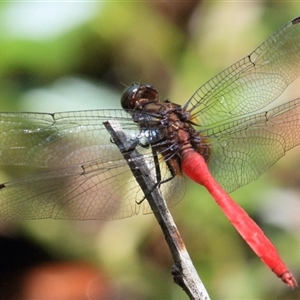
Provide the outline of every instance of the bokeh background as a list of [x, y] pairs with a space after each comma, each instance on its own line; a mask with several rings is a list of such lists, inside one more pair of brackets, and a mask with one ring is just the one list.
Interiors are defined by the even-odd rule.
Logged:
[[[0, 111], [36, 111], [49, 112], [120, 107], [119, 100], [123, 87], [137, 81], [151, 83], [158, 89], [162, 98], [167, 98], [182, 105], [199, 86], [225, 68], [249, 53], [282, 25], [300, 14], [299, 2], [255, 1], [222, 2], [194, 1], [148, 1], [40, 2], [0, 2]], [[106, 299], [188, 299], [173, 281], [171, 274], [172, 259], [160, 230], [152, 214], [111, 222], [54, 220], [0, 221], [0, 299], [42, 299], [47, 296], [58, 299]], [[265, 267], [238, 235], [204, 189], [187, 180], [187, 189], [184, 199], [171, 210], [194, 264], [212, 299], [300, 299], [299, 289], [290, 290]], [[290, 152], [258, 180], [232, 193], [232, 197], [249, 212], [271, 239], [296, 277], [300, 280], [300, 168], [299, 147]], [[14, 178], [14, 174], [6, 168], [0, 171], [1, 182]], [[300, 95], [299, 84], [286, 95], [291, 99]]]

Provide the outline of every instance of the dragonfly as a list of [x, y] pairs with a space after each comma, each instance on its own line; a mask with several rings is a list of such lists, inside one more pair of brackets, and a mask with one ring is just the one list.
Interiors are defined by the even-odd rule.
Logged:
[[160, 101], [158, 92], [152, 85], [135, 83], [125, 89], [121, 99], [122, 108], [52, 113], [0, 112], [0, 165], [23, 166], [28, 175], [0, 184], [0, 219], [10, 220], [51, 218], [56, 219], [97, 220], [111, 220], [129, 217], [141, 213], [148, 214], [152, 211], [144, 196], [152, 190], [144, 191], [139, 185], [134, 168], [123, 155], [105, 126], [106, 121], [112, 120], [118, 123], [139, 154], [136, 159], [142, 159], [150, 170], [148, 175], [155, 184], [154, 188], [159, 188], [169, 207], [175, 204], [184, 196], [184, 174], [207, 189], [233, 225], [253, 250], [270, 269], [290, 287], [295, 287], [297, 282], [280, 257], [276, 249], [256, 224], [239, 205], [232, 200], [228, 193], [255, 180], [288, 151], [300, 143], [300, 98], [267, 109], [300, 74], [300, 16], [282, 27], [251, 53], [199, 87], [183, 107], [168, 100]]

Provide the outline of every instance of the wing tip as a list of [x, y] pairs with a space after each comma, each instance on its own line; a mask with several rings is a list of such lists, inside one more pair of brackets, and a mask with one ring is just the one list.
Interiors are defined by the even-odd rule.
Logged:
[[300, 16], [297, 17], [292, 20], [292, 24], [295, 25], [299, 23], [300, 21]]

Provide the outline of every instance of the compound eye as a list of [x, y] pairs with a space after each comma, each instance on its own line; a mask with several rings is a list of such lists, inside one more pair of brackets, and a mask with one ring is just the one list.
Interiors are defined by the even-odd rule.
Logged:
[[145, 103], [153, 103], [153, 102], [157, 103], [159, 100], [158, 93], [156, 89], [152, 86], [148, 84], [140, 84], [134, 83], [123, 92], [121, 99], [121, 105], [123, 109], [134, 109], [140, 105], [138, 104]]
[[123, 92], [121, 99], [121, 105], [123, 109], [132, 109], [134, 108], [135, 100], [136, 102], [135, 96], [141, 85], [134, 83]]
[[159, 100], [158, 92], [157, 91], [153, 86], [148, 84], [143, 84], [145, 85], [141, 85], [139, 89], [138, 95], [137, 97], [141, 99], [145, 99], [149, 100], [146, 102], [151, 103], [149, 102], [153, 103], [153, 102], [157, 103]]

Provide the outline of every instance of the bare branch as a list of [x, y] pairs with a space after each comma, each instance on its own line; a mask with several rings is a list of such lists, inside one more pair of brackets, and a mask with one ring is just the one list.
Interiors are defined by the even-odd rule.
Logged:
[[158, 187], [152, 188], [156, 186], [156, 182], [153, 182], [151, 176], [147, 176], [150, 172], [142, 156], [135, 148], [137, 142], [129, 139], [124, 133], [118, 122], [114, 120], [111, 120], [103, 123], [109, 132], [114, 142], [118, 147], [123, 156], [127, 161], [138, 183], [145, 194], [151, 208], [164, 234], [175, 264], [173, 265], [172, 272], [175, 283], [182, 287], [191, 299], [204, 300], [210, 300], [209, 296], [196, 271], [186, 249], [183, 241], [165, 202]]

